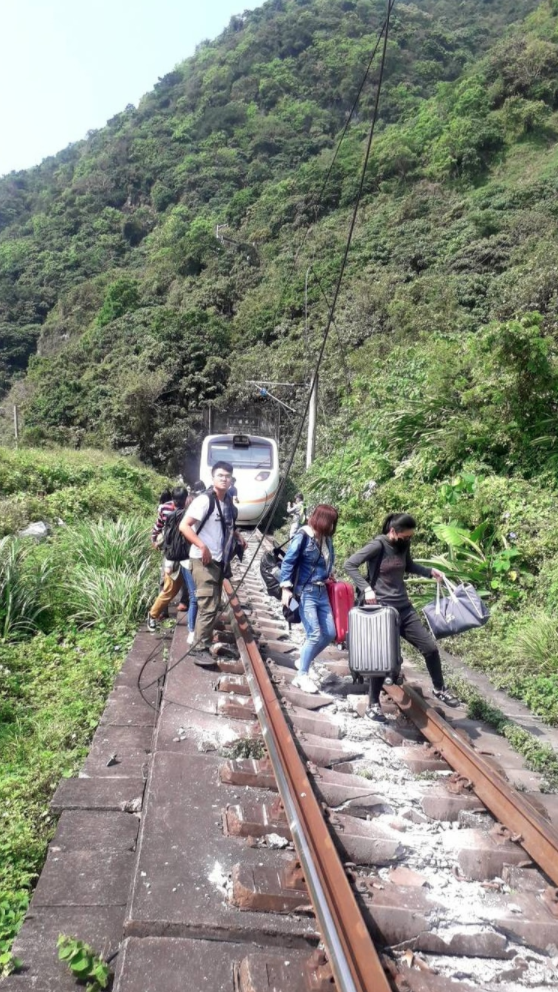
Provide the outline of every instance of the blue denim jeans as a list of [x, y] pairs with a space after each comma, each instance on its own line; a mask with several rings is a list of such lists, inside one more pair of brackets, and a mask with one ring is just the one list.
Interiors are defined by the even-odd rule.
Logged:
[[308, 585], [302, 592], [300, 599], [300, 613], [306, 636], [300, 655], [300, 674], [307, 674], [314, 659], [335, 639], [336, 633], [335, 625], [326, 588], [322, 586]]
[[182, 566], [181, 569], [182, 575], [189, 594], [188, 625], [189, 630], [193, 631], [195, 627], [198, 610], [198, 604], [196, 594], [196, 589], [192, 571]]

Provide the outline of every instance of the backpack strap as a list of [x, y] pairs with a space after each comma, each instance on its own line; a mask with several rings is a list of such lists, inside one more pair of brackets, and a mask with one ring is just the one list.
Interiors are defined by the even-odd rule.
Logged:
[[376, 540], [380, 547], [379, 552], [372, 561], [367, 563], [367, 573], [368, 583], [373, 590], [379, 577], [381, 566], [385, 553], [385, 545], [380, 535]]
[[[217, 506], [224, 539], [226, 534], [226, 524], [219, 501], [218, 501], [213, 487], [211, 487], [203, 493], [209, 497], [209, 507], [201, 521], [198, 529], [196, 533], [199, 534], [211, 516]], [[225, 497], [229, 502], [229, 506], [232, 512], [233, 528], [236, 524], [238, 513], [238, 509], [226, 492]]]
[[215, 493], [212, 487], [205, 491], [203, 495], [207, 495], [209, 499], [209, 505], [207, 510], [203, 517], [197, 530], [195, 534], [199, 535], [201, 531], [208, 521], [212, 514], [215, 508], [216, 498]]

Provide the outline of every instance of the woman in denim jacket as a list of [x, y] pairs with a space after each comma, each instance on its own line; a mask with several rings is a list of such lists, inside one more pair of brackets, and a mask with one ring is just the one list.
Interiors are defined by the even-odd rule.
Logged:
[[320, 504], [315, 509], [306, 526], [302, 527], [291, 541], [281, 567], [282, 604], [288, 607], [293, 595], [299, 604], [300, 614], [306, 637], [301, 650], [299, 662], [295, 663], [299, 670], [299, 674], [291, 684], [307, 693], [316, 693], [318, 689], [313, 679], [309, 676], [310, 666], [319, 653], [334, 640], [336, 631], [325, 582], [331, 576], [334, 562], [334, 552], [332, 540], [337, 525], [338, 513], [334, 507], [326, 504]]

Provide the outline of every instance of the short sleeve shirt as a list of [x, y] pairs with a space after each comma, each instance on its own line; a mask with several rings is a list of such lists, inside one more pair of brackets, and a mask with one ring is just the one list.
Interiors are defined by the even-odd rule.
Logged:
[[[223, 530], [216, 497], [214, 510], [204, 525], [201, 536], [204, 543], [209, 549], [214, 560], [220, 562], [223, 557]], [[210, 505], [210, 497], [206, 494], [202, 494], [195, 499], [187, 509], [186, 516], [191, 517], [198, 521], [198, 525], [193, 525], [193, 529], [198, 532], [199, 524], [205, 517]], [[193, 544], [190, 551], [190, 559], [201, 559], [202, 551]]]

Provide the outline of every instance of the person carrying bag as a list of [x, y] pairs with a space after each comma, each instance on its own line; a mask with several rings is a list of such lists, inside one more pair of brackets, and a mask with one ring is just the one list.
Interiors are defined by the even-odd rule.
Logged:
[[[404, 581], [406, 574], [412, 574], [442, 582], [444, 577], [442, 572], [434, 568], [427, 568], [415, 562], [411, 555], [410, 548], [416, 525], [414, 518], [406, 513], [390, 514], [384, 522], [381, 534], [350, 557], [344, 564], [344, 569], [359, 591], [361, 600], [367, 605], [377, 604], [394, 608], [399, 614], [399, 628], [400, 636], [414, 646], [423, 656], [433, 684], [433, 694], [440, 701], [451, 706], [457, 705], [458, 699], [445, 687], [439, 650], [431, 633], [424, 625], [409, 598]], [[371, 707], [367, 715], [380, 722], [386, 721], [380, 706], [380, 692], [385, 679], [379, 677], [372, 680]], [[367, 577], [363, 577], [358, 568], [366, 563]], [[393, 671], [391, 682], [398, 680], [399, 672]]]
[[306, 636], [300, 653], [299, 672], [291, 684], [306, 693], [315, 693], [319, 690], [309, 674], [311, 663], [336, 638], [336, 630], [325, 582], [332, 574], [334, 559], [333, 539], [339, 514], [334, 507], [326, 504], [319, 504], [314, 510], [307, 525], [302, 528], [291, 541], [281, 567], [280, 582], [282, 590], [282, 603], [291, 618], [290, 622], [296, 622], [297, 606]]

